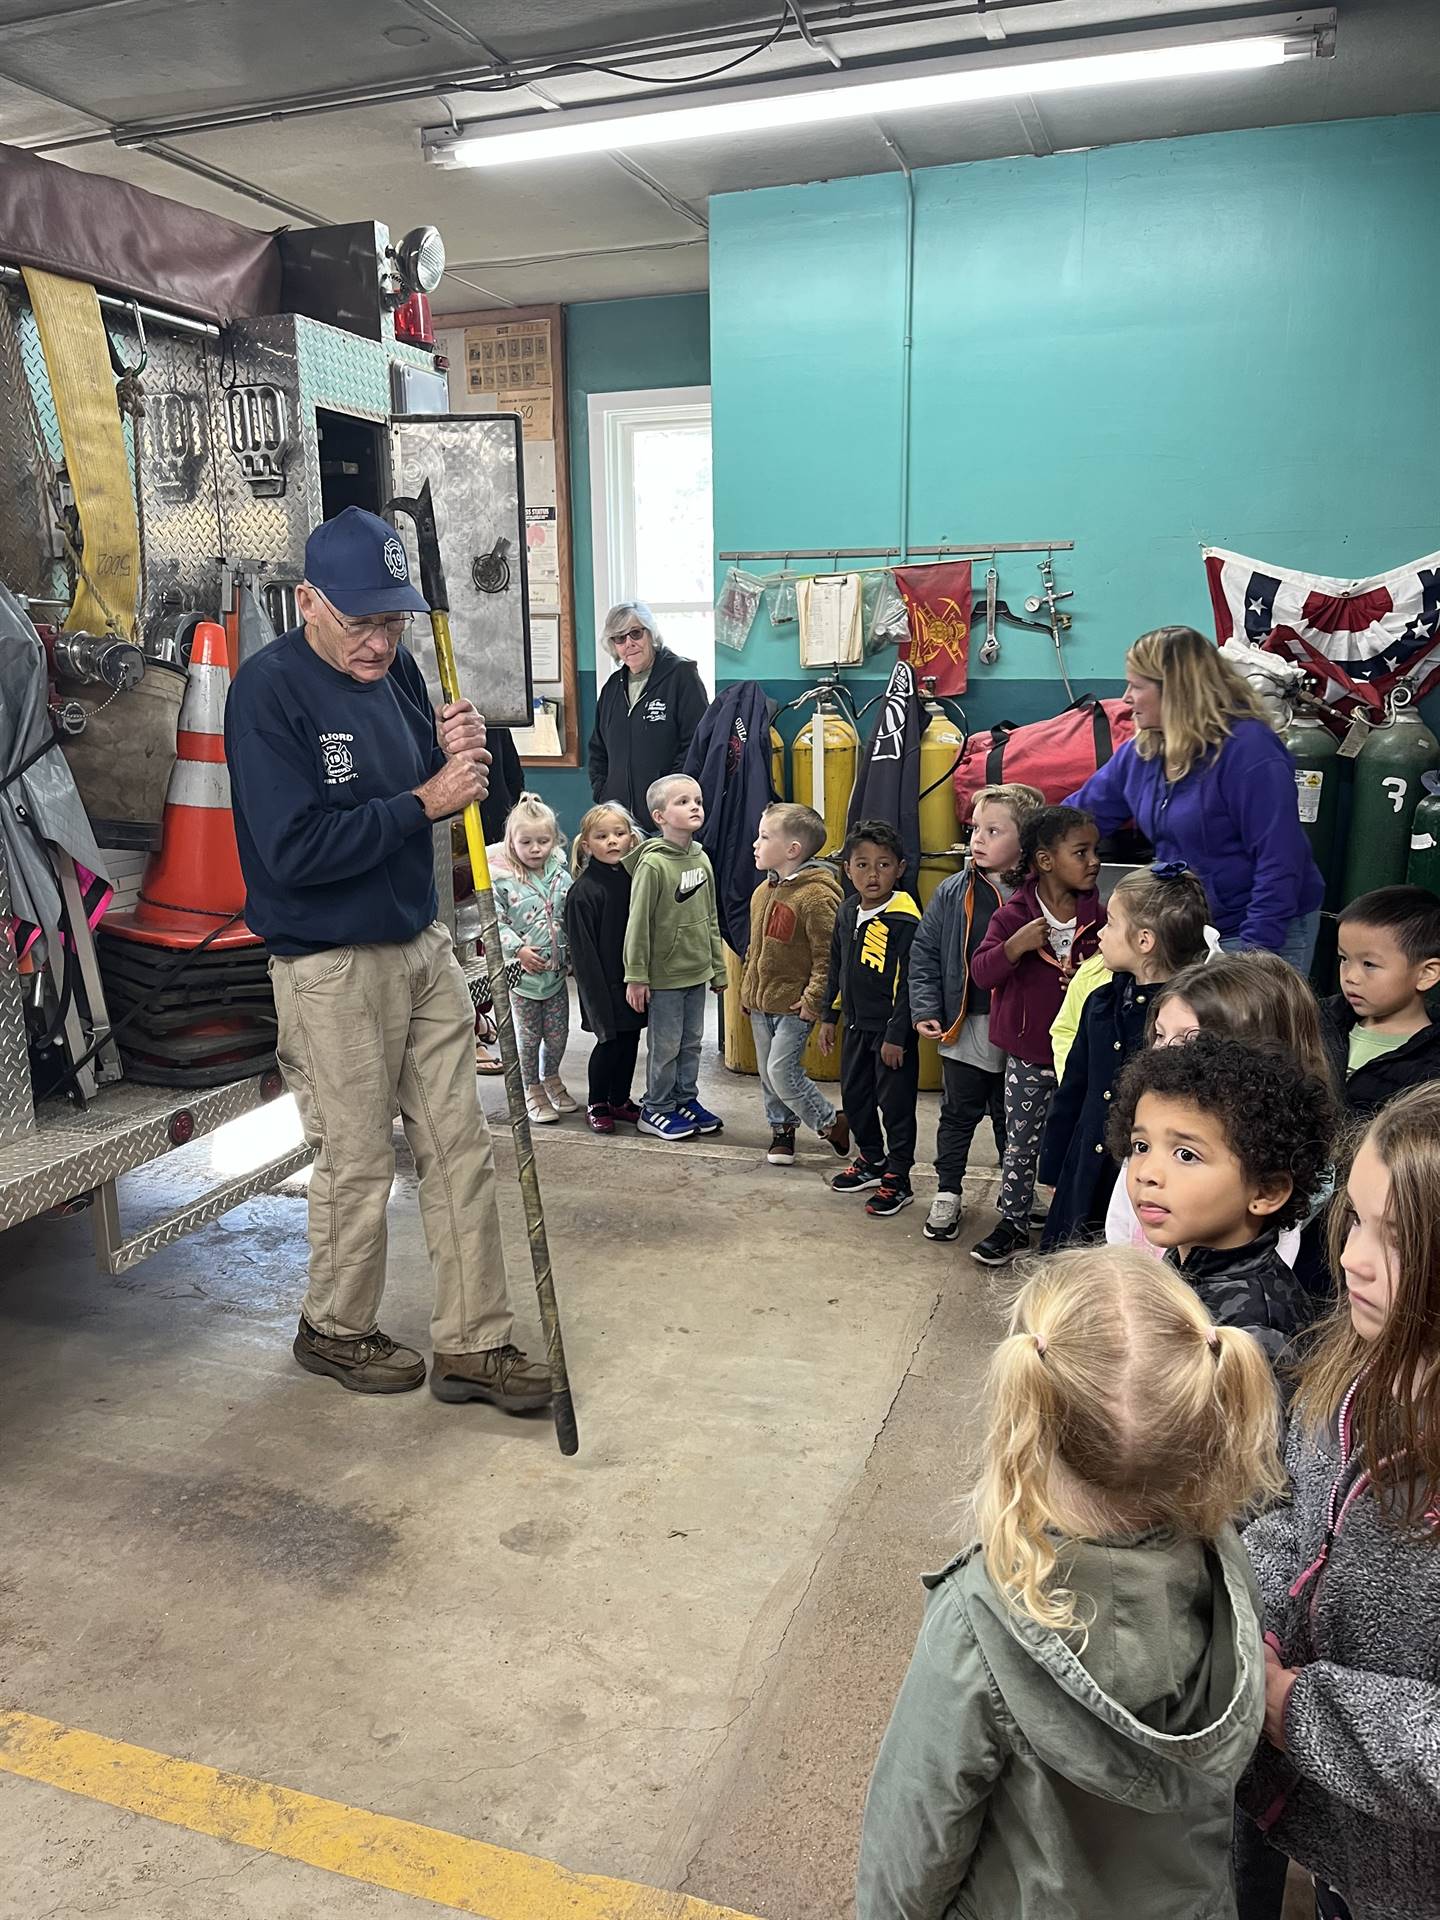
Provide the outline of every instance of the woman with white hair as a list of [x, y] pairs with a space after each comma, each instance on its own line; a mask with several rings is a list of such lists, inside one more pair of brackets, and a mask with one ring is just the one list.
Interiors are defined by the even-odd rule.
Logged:
[[587, 760], [594, 801], [617, 801], [648, 828], [652, 825], [645, 803], [646, 790], [655, 780], [683, 769], [691, 739], [709, 701], [696, 664], [666, 648], [649, 606], [634, 600], [614, 606], [607, 615], [601, 638], [620, 670], [609, 677], [600, 692]]

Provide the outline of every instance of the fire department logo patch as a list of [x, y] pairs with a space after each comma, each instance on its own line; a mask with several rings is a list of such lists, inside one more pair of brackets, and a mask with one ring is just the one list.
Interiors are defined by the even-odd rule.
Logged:
[[402, 542], [397, 537], [392, 537], [385, 542], [383, 550], [384, 563], [388, 571], [396, 580], [403, 581], [408, 578], [408, 563]]
[[345, 784], [357, 777], [353, 756], [350, 750], [353, 735], [346, 733], [328, 733], [318, 736], [326, 784], [334, 785]]

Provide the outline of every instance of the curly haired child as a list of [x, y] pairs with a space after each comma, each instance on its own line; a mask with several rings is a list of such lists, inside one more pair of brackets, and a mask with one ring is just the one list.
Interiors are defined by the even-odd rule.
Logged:
[[1006, 1054], [1004, 1091], [1005, 1137], [1000, 1196], [1000, 1218], [994, 1229], [970, 1251], [983, 1266], [1002, 1267], [1030, 1245], [1030, 1218], [1041, 1139], [1055, 1085], [1050, 1032], [1073, 972], [1094, 953], [1106, 915], [1094, 886], [1099, 875], [1098, 830], [1091, 816], [1072, 806], [1047, 806], [1028, 816], [1021, 826], [1019, 882], [1012, 897], [996, 911], [971, 963], [971, 979], [990, 994], [990, 1038]]
[[1338, 1121], [1330, 1087], [1272, 1047], [1255, 1047], [1201, 1033], [1184, 1046], [1152, 1048], [1133, 1057], [1115, 1091], [1108, 1138], [1115, 1160], [1125, 1160], [1130, 1199], [1145, 1235], [1192, 1285], [1217, 1322], [1253, 1332], [1273, 1364], [1308, 1318], [1303, 1290], [1277, 1250], [1277, 1231], [1303, 1221], [1331, 1161]]
[[1277, 1397], [1260, 1349], [1237, 1331], [1217, 1327], [1175, 1272], [1133, 1250], [1091, 1247], [1045, 1260], [1021, 1292], [990, 1368], [984, 1399], [989, 1415], [976, 1509], [980, 1541], [925, 1584], [931, 1590], [918, 1643], [878, 1757], [864, 1812], [857, 1920], [939, 1920], [939, 1916], [1036, 1916], [1038, 1920], [1190, 1920], [1233, 1913], [1229, 1863], [1235, 1786], [1253, 1753], [1264, 1709], [1264, 1658], [1249, 1569], [1233, 1522], [1279, 1488]]

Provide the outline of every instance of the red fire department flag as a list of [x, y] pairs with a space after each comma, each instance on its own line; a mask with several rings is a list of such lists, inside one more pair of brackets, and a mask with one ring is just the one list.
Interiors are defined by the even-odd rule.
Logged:
[[918, 684], [933, 678], [937, 695], [959, 694], [967, 690], [968, 652], [972, 602], [972, 566], [969, 560], [895, 569], [894, 579], [908, 611], [910, 638], [900, 647], [900, 657], [911, 665]]

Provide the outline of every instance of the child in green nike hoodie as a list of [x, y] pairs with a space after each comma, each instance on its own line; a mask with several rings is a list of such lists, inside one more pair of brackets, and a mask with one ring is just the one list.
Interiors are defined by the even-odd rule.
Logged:
[[1235, 1913], [1229, 1857], [1235, 1789], [1255, 1750], [1266, 1707], [1265, 1659], [1253, 1575], [1232, 1521], [1283, 1485], [1277, 1451], [1278, 1405], [1263, 1352], [1247, 1332], [1216, 1325], [1180, 1276], [1133, 1249], [1089, 1248], [1053, 1256], [1024, 1287], [993, 1357], [983, 1400], [989, 1416], [975, 1510], [980, 1542], [924, 1584], [931, 1590], [917, 1647], [876, 1763], [864, 1812], [856, 1920], [1091, 1920], [1133, 1914], [1139, 1920], [1218, 1920]]
[[725, 989], [726, 973], [718, 921], [714, 875], [707, 855], [693, 840], [706, 818], [699, 783], [684, 775], [668, 775], [652, 783], [646, 795], [650, 816], [660, 832], [623, 860], [633, 879], [624, 947], [626, 998], [634, 1012], [648, 1012], [647, 1091], [637, 1130], [665, 1141], [720, 1131], [722, 1120], [698, 1101], [698, 1077], [707, 984], [718, 993]]

